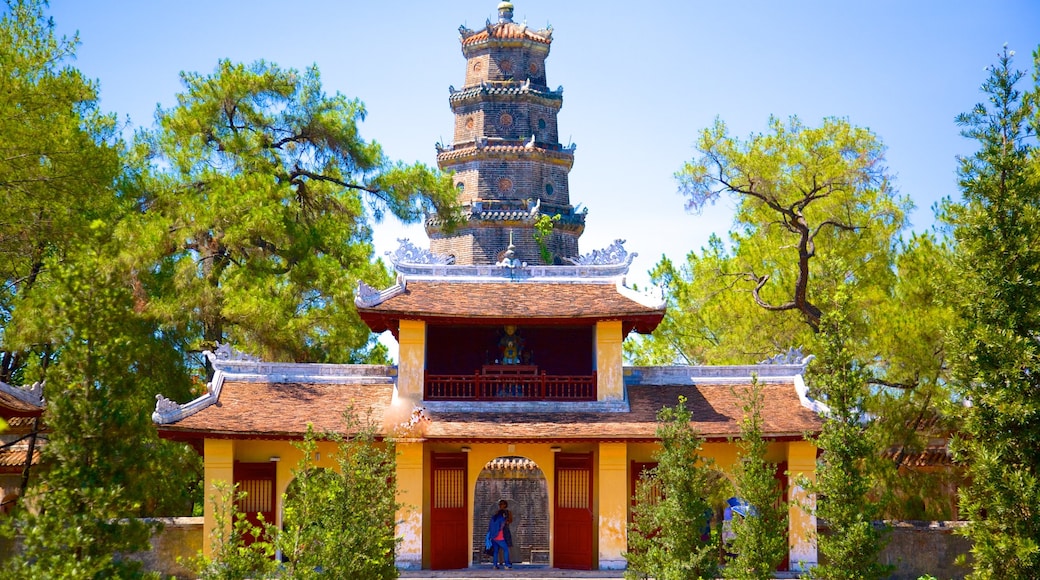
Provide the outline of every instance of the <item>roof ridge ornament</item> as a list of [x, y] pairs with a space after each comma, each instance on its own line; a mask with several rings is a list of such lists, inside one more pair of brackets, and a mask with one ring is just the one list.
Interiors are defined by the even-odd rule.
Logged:
[[805, 354], [802, 347], [789, 347], [786, 351], [767, 358], [759, 362], [760, 365], [800, 365], [804, 366], [807, 363]]
[[622, 245], [627, 241], [622, 239], [616, 239], [611, 245], [606, 248], [599, 250], [594, 250], [587, 254], [574, 258], [565, 258], [570, 262], [576, 265], [582, 266], [597, 265], [614, 265], [629, 264], [638, 254], [627, 252]]
[[215, 351], [204, 350], [203, 355], [207, 357], [211, 362], [216, 361], [233, 361], [256, 362], [262, 362], [259, 357], [240, 351], [234, 348], [229, 344], [225, 343], [218, 343]]
[[387, 256], [394, 265], [405, 264], [450, 265], [454, 263], [454, 257], [447, 255], [434, 253], [429, 250], [420, 248], [411, 243], [408, 238], [398, 238], [399, 245], [398, 249], [392, 252], [386, 252]]

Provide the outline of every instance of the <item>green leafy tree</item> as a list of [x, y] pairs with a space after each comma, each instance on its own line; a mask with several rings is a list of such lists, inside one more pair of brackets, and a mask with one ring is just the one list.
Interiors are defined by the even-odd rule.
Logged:
[[787, 504], [782, 501], [779, 484], [775, 476], [778, 465], [766, 461], [767, 443], [763, 436], [762, 412], [764, 401], [761, 386], [756, 377], [748, 390], [737, 394], [743, 402], [739, 448], [739, 458], [733, 473], [734, 485], [737, 496], [748, 505], [748, 514], [744, 517], [733, 516], [732, 523], [735, 537], [730, 547], [736, 555], [724, 568], [724, 577], [745, 580], [770, 579], [787, 552]]
[[540, 258], [544, 264], [551, 265], [554, 260], [552, 251], [548, 248], [548, 241], [551, 237], [554, 226], [561, 218], [561, 214], [556, 214], [552, 216], [541, 214], [536, 222], [533, 236], [539, 251]]
[[330, 575], [339, 578], [392, 579], [398, 576], [394, 555], [398, 540], [395, 535], [396, 495], [395, 464], [396, 449], [392, 440], [377, 441], [377, 428], [368, 419], [360, 420], [351, 409], [344, 414], [346, 432], [354, 434], [347, 438], [333, 433], [319, 436], [337, 442], [336, 458], [338, 471], [317, 468], [312, 464], [319, 437], [309, 425], [303, 441], [297, 445], [303, 454], [284, 502], [283, 530], [278, 534], [277, 544], [286, 559], [285, 574], [293, 579]]
[[711, 461], [699, 455], [703, 441], [690, 425], [691, 416], [684, 397], [680, 397], [676, 406], [663, 408], [657, 415], [657, 433], [661, 447], [656, 456], [658, 466], [644, 473], [637, 486], [633, 520], [629, 527], [626, 578], [640, 578], [648, 576], [661, 580], [690, 580], [700, 578], [713, 578], [717, 576], [719, 552], [718, 535], [709, 533], [714, 504], [721, 492], [720, 478]]
[[884, 146], [874, 134], [840, 119], [825, 119], [819, 127], [806, 127], [796, 117], [785, 123], [772, 118], [769, 132], [742, 140], [731, 137], [721, 121], [703, 132], [698, 143], [699, 155], [676, 174], [693, 211], [726, 195], [738, 205], [729, 240], [713, 236], [706, 247], [690, 253], [682, 264], [663, 259], [651, 272], [652, 282], [665, 288], [669, 307], [665, 318], [650, 339], [626, 343], [626, 356], [640, 364], [749, 364], [794, 348], [814, 345], [820, 319], [838, 287], [845, 284], [854, 310], [864, 312], [866, 322], [857, 327], [856, 357], [868, 365], [871, 396], [865, 405], [885, 426], [888, 439], [877, 443], [896, 460], [880, 464], [871, 477], [885, 485], [900, 484], [901, 492], [885, 498], [887, 513], [896, 517], [949, 517], [951, 504], [940, 500], [942, 487], [952, 478], [948, 473], [909, 473], [898, 468], [902, 458], [921, 451], [932, 438], [946, 435], [952, 426], [940, 403], [948, 398], [947, 334], [953, 310], [940, 298], [950, 284], [951, 249], [931, 234], [914, 234], [907, 240], [900, 239], [911, 203], [893, 189], [884, 162]]
[[818, 358], [810, 368], [809, 378], [828, 407], [827, 416], [816, 442], [822, 453], [817, 465], [816, 478], [807, 488], [817, 496], [816, 515], [826, 523], [828, 531], [820, 535], [818, 544], [823, 563], [810, 571], [813, 578], [867, 579], [884, 577], [889, 570], [877, 560], [885, 541], [883, 531], [874, 524], [880, 515], [880, 505], [870, 497], [872, 462], [878, 462], [878, 430], [866, 413], [868, 397], [868, 374], [856, 357], [856, 320], [849, 314], [850, 300], [842, 287], [835, 295], [835, 303], [822, 320], [817, 344]]
[[964, 135], [979, 142], [976, 154], [960, 159], [961, 203], [946, 205], [945, 218], [952, 226], [956, 244], [957, 313], [959, 320], [955, 335], [955, 384], [964, 424], [955, 449], [972, 483], [961, 490], [961, 515], [970, 521], [965, 534], [973, 541], [973, 578], [1040, 578], [1040, 435], [1040, 345], [1037, 341], [1040, 324], [1040, 162], [1035, 137], [1040, 127], [1040, 48], [1034, 54], [1034, 87], [1024, 95], [1015, 87], [1025, 74], [1012, 66], [1013, 52], [1005, 49], [982, 86], [987, 101], [956, 117]]
[[[738, 250], [737, 268], [727, 274], [743, 282], [757, 306], [766, 311], [796, 313], [813, 331], [819, 328], [822, 311], [819, 305], [827, 300], [838, 282], [853, 280], [859, 299], [868, 300], [875, 285], [890, 279], [896, 234], [905, 226], [905, 214], [912, 204], [892, 190], [884, 163], [884, 146], [872, 132], [836, 118], [825, 119], [820, 127], [807, 127], [795, 116], [786, 123], [773, 117], [770, 121], [770, 133], [751, 136], [746, 142], [731, 136], [721, 119], [703, 132], [697, 146], [702, 156], [687, 163], [676, 175], [683, 194], [688, 198], [688, 208], [696, 210], [726, 195], [734, 198], [737, 206], [733, 244]], [[827, 271], [830, 256], [869, 256], [873, 259], [850, 263], [852, 273]]]
[[[67, 62], [74, 58], [78, 39], [55, 36], [54, 23], [45, 13], [45, 0], [6, 0], [0, 26], [0, 147], [0, 269], [0, 380], [9, 384], [24, 384], [23, 369], [32, 360], [38, 365], [48, 365], [56, 351], [51, 343], [13, 345], [6, 328], [18, 317], [22, 301], [36, 292], [48, 293], [49, 278], [46, 263], [60, 263], [71, 246], [88, 235], [91, 221], [110, 216], [117, 201], [113, 185], [122, 167], [114, 135], [113, 118], [99, 113], [97, 87]], [[22, 316], [31, 319], [36, 314], [26, 311]]]
[[269, 360], [358, 362], [383, 359], [385, 355], [357, 314], [352, 300], [359, 279], [375, 286], [390, 284], [385, 266], [372, 258], [371, 223], [389, 212], [406, 221], [418, 220], [427, 210], [439, 210], [450, 221], [454, 192], [450, 179], [420, 164], [407, 165], [390, 161], [377, 143], [362, 139], [358, 128], [366, 113], [362, 103], [339, 94], [325, 95], [316, 66], [301, 72], [261, 61], [248, 65], [221, 61], [212, 75], [182, 73], [184, 92], [178, 95], [176, 107], [158, 112], [158, 129], [140, 136], [137, 151], [150, 160], [151, 171], [142, 171], [138, 184], [146, 223], [137, 233], [141, 264], [158, 264], [141, 273], [143, 287], [148, 290], [149, 308], [190, 337], [192, 348], [209, 347], [219, 342], [232, 342]]
[[22, 535], [24, 550], [6, 563], [8, 578], [72, 578], [131, 577], [139, 572], [137, 563], [118, 556], [148, 549], [153, 526], [136, 517], [162, 508], [162, 492], [181, 498], [190, 481], [184, 476], [199, 467], [196, 455], [182, 445], [160, 440], [149, 415], [155, 402], [151, 394], [167, 383], [167, 366], [150, 366], [155, 326], [135, 312], [128, 271], [112, 255], [109, 228], [99, 220], [94, 223], [96, 238], [91, 246], [77, 248], [60, 264], [47, 264], [52, 282], [48, 294], [35, 294], [29, 307], [39, 316], [12, 329], [13, 339], [54, 343], [60, 356], [34, 379], [45, 380], [47, 444], [41, 448], [41, 469], [25, 497], [35, 509], [22, 511], [5, 523], [5, 535]]
[[209, 499], [214, 509], [214, 532], [211, 540], [212, 556], [208, 557], [201, 553], [188, 563], [202, 580], [242, 580], [274, 577], [279, 565], [275, 560], [275, 545], [264, 536], [264, 526], [254, 524], [237, 508], [245, 499], [247, 494], [225, 481], [217, 481], [214, 485], [215, 493]]

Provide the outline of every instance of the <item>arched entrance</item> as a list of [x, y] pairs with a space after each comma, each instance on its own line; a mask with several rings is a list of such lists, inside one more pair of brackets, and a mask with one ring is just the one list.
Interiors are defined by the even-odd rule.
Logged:
[[473, 564], [490, 563], [490, 559], [484, 555], [484, 542], [489, 519], [497, 512], [499, 499], [506, 499], [515, 519], [510, 527], [513, 540], [511, 558], [514, 564], [530, 564], [547, 566], [549, 562], [549, 502], [547, 481], [542, 469], [533, 461], [521, 456], [504, 456], [492, 460], [485, 465], [477, 479], [474, 496], [473, 523]]

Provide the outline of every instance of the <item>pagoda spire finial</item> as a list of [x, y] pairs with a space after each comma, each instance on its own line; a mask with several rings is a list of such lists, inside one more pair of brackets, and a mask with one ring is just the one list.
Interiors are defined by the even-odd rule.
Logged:
[[508, 1], [503, 1], [498, 4], [499, 23], [509, 23], [513, 22], [513, 4]]

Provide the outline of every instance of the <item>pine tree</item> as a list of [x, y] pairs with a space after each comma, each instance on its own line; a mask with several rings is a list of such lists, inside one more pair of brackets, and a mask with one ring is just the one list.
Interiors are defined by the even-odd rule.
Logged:
[[822, 319], [817, 347], [818, 356], [807, 378], [818, 397], [826, 403], [828, 409], [822, 430], [816, 441], [822, 452], [817, 468], [816, 479], [808, 487], [817, 497], [816, 516], [826, 523], [827, 531], [818, 538], [819, 552], [824, 563], [810, 571], [813, 578], [864, 580], [884, 577], [889, 569], [877, 560], [885, 541], [884, 533], [874, 525], [880, 514], [880, 504], [870, 497], [872, 461], [877, 461], [878, 435], [865, 411], [868, 398], [867, 372], [855, 357], [854, 323], [848, 312], [849, 306], [848, 297], [843, 288], [839, 288], [833, 305]]
[[737, 497], [745, 502], [748, 512], [744, 517], [734, 516], [732, 522], [735, 537], [730, 548], [737, 555], [724, 567], [724, 577], [744, 580], [773, 579], [774, 573], [787, 551], [787, 504], [781, 500], [780, 488], [775, 477], [777, 466], [766, 461], [767, 443], [763, 438], [762, 411], [764, 403], [761, 385], [755, 377], [750, 388], [739, 394], [743, 402], [740, 440], [738, 444], [740, 451], [739, 459], [733, 474]]
[[[946, 218], [952, 225], [957, 246], [958, 312], [960, 323], [956, 330], [955, 382], [964, 424], [963, 434], [955, 442], [955, 451], [972, 483], [961, 491], [962, 517], [970, 521], [966, 534], [973, 542], [973, 578], [1040, 578], [1040, 335], [1040, 161], [1034, 139], [1040, 122], [1037, 110], [1040, 85], [1024, 95], [1015, 87], [1024, 74], [1012, 68], [1013, 51], [1005, 49], [981, 88], [988, 100], [956, 118], [964, 136], [977, 140], [979, 149], [973, 156], [962, 158], [959, 173], [963, 198], [960, 204], [946, 206]], [[1040, 75], [1040, 49], [1034, 55]]]
[[629, 527], [629, 550], [626, 554], [628, 565], [625, 578], [640, 578], [647, 575], [659, 580], [694, 580], [700, 578], [713, 578], [717, 575], [719, 550], [717, 534], [712, 534], [710, 529], [713, 513], [712, 500], [718, 497], [720, 486], [719, 476], [709, 460], [699, 455], [703, 441], [690, 426], [691, 414], [686, 407], [686, 397], [680, 397], [676, 406], [663, 408], [657, 415], [657, 433], [661, 447], [656, 456], [659, 465], [643, 475], [638, 484], [632, 523]]

